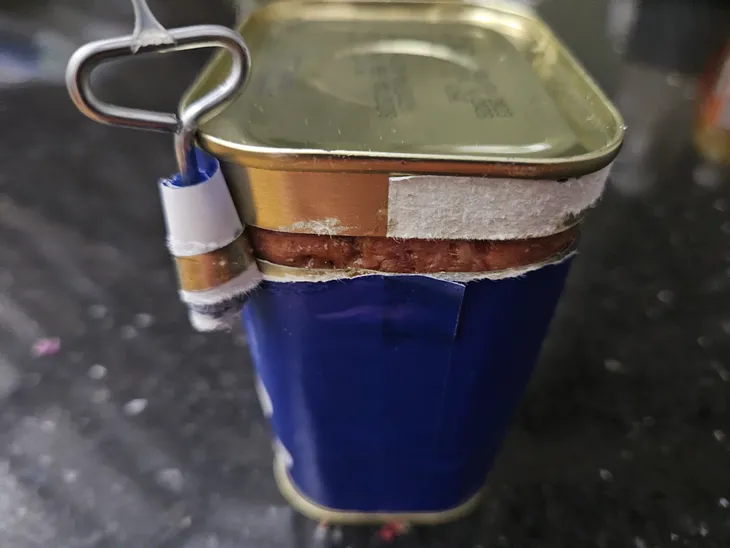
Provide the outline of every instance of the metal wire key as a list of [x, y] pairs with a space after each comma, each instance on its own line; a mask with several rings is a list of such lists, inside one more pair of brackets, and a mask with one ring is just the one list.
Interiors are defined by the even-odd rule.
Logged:
[[[228, 104], [242, 88], [247, 79], [250, 68], [250, 54], [241, 36], [236, 32], [226, 27], [217, 25], [197, 25], [166, 30], [155, 18], [144, 0], [132, 0], [136, 17], [134, 34], [91, 42], [79, 48], [70, 58], [66, 72], [66, 84], [71, 98], [79, 110], [88, 117], [98, 122], [117, 126], [173, 133], [176, 159], [184, 184], [192, 184], [196, 180], [198, 172], [193, 151], [195, 135], [199, 121], [210, 112]], [[201, 48], [224, 48], [232, 54], [232, 60], [230, 72], [225, 80], [205, 95], [193, 101], [176, 113], [159, 112], [114, 105], [101, 100], [93, 93], [90, 80], [93, 70], [105, 62], [134, 55], [153, 53], [162, 53]]]

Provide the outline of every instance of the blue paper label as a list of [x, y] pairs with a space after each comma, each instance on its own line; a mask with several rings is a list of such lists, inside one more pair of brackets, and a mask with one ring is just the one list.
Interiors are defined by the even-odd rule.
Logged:
[[250, 298], [243, 315], [254, 361], [273, 408], [271, 419], [276, 435], [291, 456], [290, 478], [299, 491], [315, 503], [336, 510], [371, 512], [440, 512], [467, 502], [482, 487], [536, 358], [568, 271], [568, 261], [513, 278], [455, 283], [417, 275], [363, 277], [326, 282], [264, 283]]

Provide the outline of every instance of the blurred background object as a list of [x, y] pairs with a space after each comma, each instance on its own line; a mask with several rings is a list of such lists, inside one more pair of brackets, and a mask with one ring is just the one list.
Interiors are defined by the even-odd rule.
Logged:
[[695, 141], [701, 155], [710, 162], [721, 164], [730, 165], [730, 40], [725, 47], [710, 59], [705, 73], [699, 83], [698, 109], [695, 127]]
[[[630, 122], [622, 153], [617, 161], [613, 174], [614, 185], [623, 192], [630, 195], [644, 194], [656, 184], [664, 170], [657, 170], [655, 166], [659, 160], [670, 171], [674, 162], [684, 162], [687, 139], [691, 139], [697, 125], [697, 106], [702, 100], [699, 91], [699, 78], [706, 70], [709, 60], [716, 58], [728, 39], [728, 5], [714, 0], [656, 2], [649, 0], [610, 0], [608, 23], [615, 50], [623, 53], [620, 88], [616, 96], [618, 107]], [[719, 181], [722, 177], [719, 166], [701, 161], [692, 172], [701, 181]], [[653, 108], [646, 108], [647, 103], [651, 103]]]

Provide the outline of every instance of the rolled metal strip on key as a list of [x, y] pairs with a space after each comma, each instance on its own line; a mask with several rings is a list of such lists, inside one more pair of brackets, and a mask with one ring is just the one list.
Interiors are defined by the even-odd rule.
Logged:
[[186, 291], [204, 291], [218, 287], [232, 280], [242, 273], [256, 266], [248, 236], [245, 232], [241, 232], [240, 236], [228, 245], [216, 250], [198, 255], [176, 257], [176, 262], [179, 278], [180, 288]]
[[[239, 34], [225, 27], [209, 25], [201, 25], [168, 30], [164, 40], [157, 43], [139, 42], [139, 31], [132, 35], [89, 43], [75, 52], [68, 64], [66, 78], [71, 98], [83, 114], [100, 123], [124, 127], [174, 133], [175, 153], [180, 173], [160, 181], [159, 185], [167, 230], [167, 244], [176, 264], [181, 299], [189, 309], [191, 322], [199, 330], [206, 331], [225, 328], [242, 306], [248, 292], [259, 284], [260, 275], [217, 159], [194, 146], [198, 123], [206, 116], [225, 107], [236, 95], [246, 82], [251, 64], [247, 47]], [[98, 98], [92, 90], [90, 78], [94, 69], [105, 62], [139, 54], [160, 53], [208, 47], [223, 48], [231, 53], [232, 59], [227, 77], [211, 90], [175, 113], [159, 112], [110, 104]]]

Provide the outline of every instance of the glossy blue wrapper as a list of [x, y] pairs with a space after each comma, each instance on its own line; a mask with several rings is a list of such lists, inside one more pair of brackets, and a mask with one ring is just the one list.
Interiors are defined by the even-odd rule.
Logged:
[[373, 275], [323, 282], [266, 282], [252, 294], [242, 313], [253, 358], [259, 375], [275, 435], [286, 456], [281, 464], [291, 491], [307, 503], [328, 511], [355, 514], [435, 514], [452, 511], [476, 497], [482, 488], [534, 364], [564, 284], [570, 261], [566, 260], [515, 277], [497, 280], [485, 279], [459, 283], [418, 275]]

